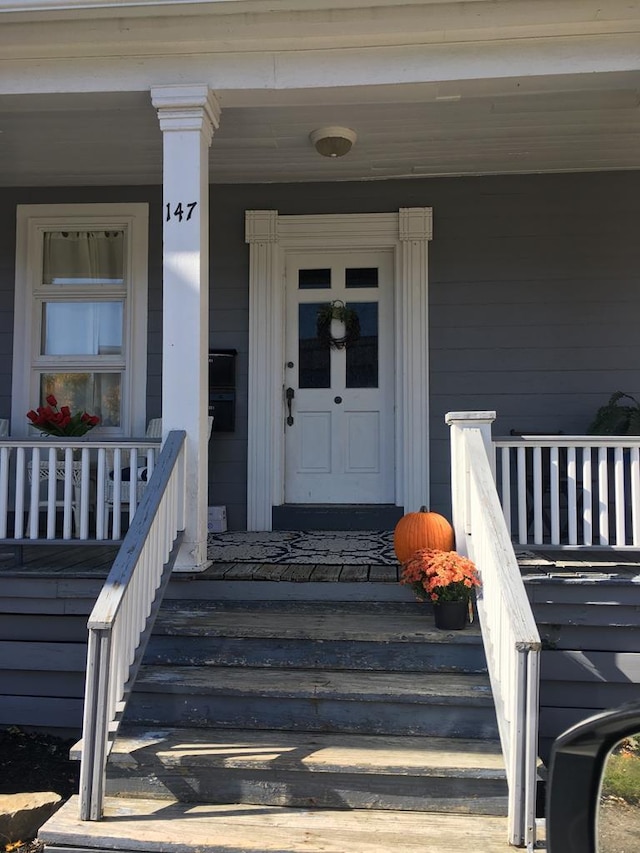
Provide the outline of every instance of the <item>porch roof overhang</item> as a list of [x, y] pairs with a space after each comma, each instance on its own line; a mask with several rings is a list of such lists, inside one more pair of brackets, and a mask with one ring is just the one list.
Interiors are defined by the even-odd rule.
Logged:
[[[222, 119], [209, 153], [212, 183], [349, 180], [640, 168], [640, 1], [496, 0], [401, 0], [273, 0], [134, 1], [82, 0], [0, 0], [0, 186], [158, 184], [162, 174], [161, 136], [149, 94], [151, 87], [188, 82], [208, 84], [222, 105]], [[326, 124], [353, 127], [359, 140], [347, 157], [333, 161], [319, 156], [309, 141], [309, 132]]]

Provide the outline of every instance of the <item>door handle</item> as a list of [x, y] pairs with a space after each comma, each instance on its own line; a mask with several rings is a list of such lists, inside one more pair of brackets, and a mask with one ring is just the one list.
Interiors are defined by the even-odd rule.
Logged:
[[292, 426], [294, 422], [294, 419], [292, 415], [292, 401], [295, 395], [295, 391], [292, 387], [288, 387], [285, 392], [285, 396], [287, 404], [288, 412], [288, 416], [286, 422], [288, 426]]

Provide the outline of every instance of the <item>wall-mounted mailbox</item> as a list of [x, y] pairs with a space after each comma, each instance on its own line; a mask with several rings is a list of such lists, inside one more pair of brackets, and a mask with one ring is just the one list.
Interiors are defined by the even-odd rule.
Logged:
[[237, 350], [233, 349], [225, 350], [209, 350], [209, 415], [214, 415], [213, 432], [231, 432], [235, 430], [236, 376], [236, 364]]

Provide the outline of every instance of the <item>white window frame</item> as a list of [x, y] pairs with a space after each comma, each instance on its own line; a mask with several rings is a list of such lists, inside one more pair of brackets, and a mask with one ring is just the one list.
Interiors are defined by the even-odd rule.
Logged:
[[[121, 404], [121, 424], [119, 428], [96, 428], [96, 439], [99, 434], [114, 436], [144, 435], [146, 420], [148, 262], [148, 205], [141, 203], [127, 204], [102, 204], [18, 205], [17, 212], [16, 257], [11, 435], [19, 437], [30, 434], [26, 413], [39, 403], [39, 375], [43, 370], [44, 360], [39, 352], [40, 342], [38, 334], [42, 301], [43, 234], [48, 231], [123, 230], [125, 235], [124, 277], [125, 281], [123, 345], [124, 369], [119, 364], [113, 368], [122, 373]], [[71, 286], [69, 292], [69, 300], [94, 301], [123, 296], [108, 288], [92, 285], [84, 289], [80, 286]], [[96, 372], [95, 355], [87, 359], [87, 371]], [[78, 369], [82, 356], [73, 356], [74, 369]]]

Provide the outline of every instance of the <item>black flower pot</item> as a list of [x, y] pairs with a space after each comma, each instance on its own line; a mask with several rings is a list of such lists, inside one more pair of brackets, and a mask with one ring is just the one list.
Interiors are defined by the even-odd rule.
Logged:
[[445, 601], [433, 602], [433, 606], [436, 628], [444, 630], [463, 630], [469, 619], [469, 604], [467, 600], [462, 601]]

